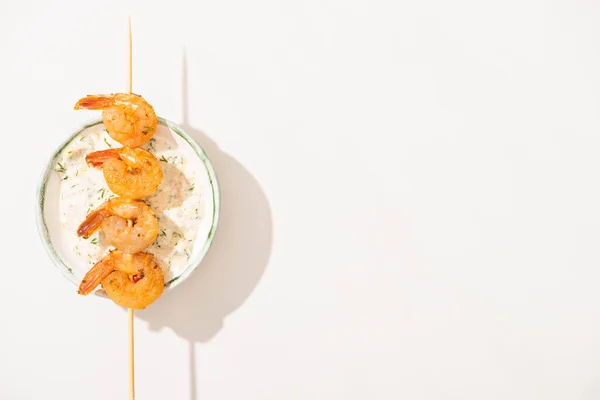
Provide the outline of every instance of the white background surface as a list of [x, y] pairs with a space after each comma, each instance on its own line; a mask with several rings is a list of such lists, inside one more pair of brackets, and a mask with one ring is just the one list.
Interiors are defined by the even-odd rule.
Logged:
[[[2, 278], [0, 282], [0, 399], [127, 399], [127, 313], [105, 300], [80, 297], [52, 266], [38, 239], [34, 219], [35, 186], [48, 155], [87, 114], [71, 110], [79, 96], [126, 89], [125, 36], [127, 11], [134, 10], [134, 90], [150, 100], [159, 114], [189, 127], [213, 159], [223, 190], [223, 213], [213, 250], [191, 279], [136, 316], [137, 399], [596, 399], [600, 397], [600, 189], [600, 4], [595, 1], [323, 1], [254, 1], [53, 3], [40, 1], [0, 3], [0, 106], [2, 110]], [[187, 79], [183, 75], [183, 51], [187, 51]]]

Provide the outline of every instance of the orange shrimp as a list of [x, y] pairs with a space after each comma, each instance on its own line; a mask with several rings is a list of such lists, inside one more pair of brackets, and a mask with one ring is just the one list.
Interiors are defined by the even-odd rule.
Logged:
[[127, 253], [136, 253], [143, 250], [153, 242], [158, 235], [158, 221], [152, 209], [142, 201], [123, 198], [113, 198], [91, 212], [80, 225], [77, 231], [78, 236], [88, 239], [98, 228], [102, 230], [110, 245]]
[[153, 154], [141, 148], [134, 148], [124, 147], [117, 149], [110, 149], [92, 152], [86, 156], [86, 161], [91, 165], [95, 167], [102, 167], [104, 176], [108, 186], [111, 191], [120, 196], [132, 199], [137, 199], [148, 196], [154, 193], [160, 184], [163, 178], [163, 174], [159, 162]]
[[122, 307], [137, 309], [144, 309], [162, 295], [164, 288], [164, 276], [162, 270], [150, 253], [142, 253], [129, 254], [115, 249], [93, 266], [84, 277], [77, 292], [82, 295], [90, 294], [100, 283], [110, 299]]
[[125, 146], [134, 147], [138, 147], [149, 141], [153, 136], [159, 123], [153, 107], [140, 96], [132, 93], [117, 93], [108, 95], [89, 95], [79, 100], [74, 107], [75, 110], [85, 109], [96, 110], [103, 110], [102, 116], [104, 124], [111, 138]]

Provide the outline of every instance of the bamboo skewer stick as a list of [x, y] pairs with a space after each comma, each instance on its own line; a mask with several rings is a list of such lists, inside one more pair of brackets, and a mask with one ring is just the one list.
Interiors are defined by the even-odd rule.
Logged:
[[[129, 400], [135, 400], [134, 367], [134, 310], [130, 308], [128, 309], [129, 341]], [[132, 43], [131, 20], [129, 15], [128, 22], [128, 72], [127, 93], [132, 93]]]
[[128, 21], [128, 76], [127, 93], [131, 93], [132, 91], [132, 42], [131, 23], [131, 19], [129, 16]]
[[134, 370], [134, 310], [130, 308], [128, 309], [129, 325], [129, 396], [130, 400], [135, 400]]

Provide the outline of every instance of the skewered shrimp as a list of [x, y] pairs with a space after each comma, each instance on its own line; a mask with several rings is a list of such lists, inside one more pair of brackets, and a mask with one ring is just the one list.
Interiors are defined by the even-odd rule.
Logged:
[[125, 146], [134, 147], [138, 147], [150, 140], [155, 133], [158, 121], [153, 107], [140, 96], [132, 93], [128, 94], [122, 93], [107, 95], [89, 95], [79, 100], [74, 107], [75, 110], [83, 109], [98, 110], [103, 110], [102, 116], [104, 124], [110, 136], [115, 140]]
[[143, 309], [155, 301], [163, 293], [164, 283], [164, 278], [162, 270], [151, 254], [145, 253], [128, 254], [118, 250], [114, 250], [93, 266], [84, 277], [79, 288], [79, 294], [86, 295], [90, 293], [100, 284], [112, 300], [117, 304], [123, 307], [137, 309]]
[[104, 176], [108, 186], [111, 191], [120, 196], [133, 199], [138, 199], [150, 195], [156, 191], [163, 178], [163, 174], [159, 162], [153, 154], [141, 148], [133, 148], [125, 147], [118, 149], [110, 149], [93, 152], [86, 156], [86, 162], [95, 167], [102, 167]]
[[77, 231], [78, 236], [88, 238], [100, 228], [103, 232], [110, 245], [127, 253], [137, 253], [151, 244], [156, 238], [158, 234], [158, 221], [152, 209], [142, 201], [133, 200], [124, 198], [113, 198], [91, 212], [81, 224]]

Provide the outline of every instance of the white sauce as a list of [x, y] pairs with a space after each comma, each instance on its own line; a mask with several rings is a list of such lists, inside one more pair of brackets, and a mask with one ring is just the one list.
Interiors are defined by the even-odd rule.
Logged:
[[[165, 273], [165, 283], [178, 276], [193, 252], [193, 246], [204, 211], [202, 191], [196, 173], [185, 156], [174, 145], [164, 138], [156, 135], [143, 147], [159, 158], [164, 177], [160, 186], [154, 194], [143, 199], [153, 210], [157, 216], [159, 225], [159, 236], [145, 251], [152, 254]], [[78, 227], [89, 212], [116, 195], [108, 189], [101, 169], [88, 166], [84, 158], [91, 152], [112, 147], [122, 147], [119, 143], [111, 139], [104, 128], [100, 125], [85, 131], [63, 150], [56, 168], [61, 180], [59, 208], [61, 225], [69, 234], [72, 239], [72, 249], [77, 258], [91, 266], [100, 260], [112, 249], [105, 240], [103, 233], [99, 231], [87, 239], [79, 238], [76, 233]]]

